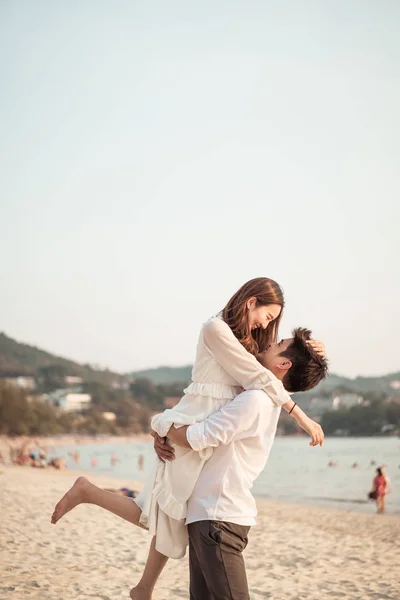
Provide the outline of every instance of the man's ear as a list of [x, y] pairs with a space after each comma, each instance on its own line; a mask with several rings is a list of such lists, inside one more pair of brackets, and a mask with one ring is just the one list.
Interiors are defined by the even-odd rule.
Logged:
[[282, 358], [282, 360], [276, 366], [279, 370], [287, 372], [292, 366], [292, 362], [288, 359], [286, 358]]

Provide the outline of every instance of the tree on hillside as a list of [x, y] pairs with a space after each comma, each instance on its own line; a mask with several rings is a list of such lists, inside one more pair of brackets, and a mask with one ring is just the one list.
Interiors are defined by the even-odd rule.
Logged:
[[118, 430], [116, 426], [115, 422], [104, 419], [101, 411], [96, 407], [92, 407], [76, 420], [76, 429], [81, 433], [87, 433], [91, 435], [102, 434], [109, 434], [114, 435], [118, 434]]
[[126, 429], [133, 433], [138, 433], [142, 431], [148, 432], [149, 428], [149, 424], [151, 411], [146, 407], [134, 401], [132, 397], [126, 394], [125, 393], [118, 401], [115, 407], [115, 411], [117, 415], [117, 425], [122, 428]]
[[163, 406], [163, 402], [164, 396], [159, 386], [147, 379], [141, 378], [137, 379], [131, 384], [130, 389], [132, 395], [136, 400], [142, 404], [148, 405], [155, 410], [160, 410]]
[[11, 436], [18, 435], [46, 435], [68, 431], [66, 418], [61, 419], [62, 413], [59, 413], [54, 407], [49, 405], [34, 397], [30, 400], [25, 391], [19, 388], [0, 382], [0, 433]]
[[37, 370], [37, 377], [40, 390], [44, 393], [48, 393], [57, 389], [66, 387], [65, 378], [66, 376], [71, 374], [67, 367], [63, 365], [59, 364], [54, 364], [41, 367]]
[[11, 436], [16, 435], [28, 435], [30, 429], [28, 416], [29, 410], [29, 404], [26, 397], [26, 393], [20, 389], [0, 381], [0, 433]]
[[116, 393], [107, 386], [101, 383], [97, 382], [89, 382], [83, 384], [83, 392], [91, 395], [92, 400], [92, 404], [106, 411], [108, 410], [113, 411], [116, 398]]
[[181, 383], [177, 382], [177, 383], [166, 384], [162, 384], [158, 385], [158, 388], [160, 392], [163, 397], [167, 396], [174, 397], [182, 397], [183, 395], [183, 389], [188, 385], [182, 382]]
[[392, 403], [373, 402], [369, 405], [357, 405], [347, 409], [345, 408], [334, 411], [329, 411], [323, 414], [321, 424], [324, 430], [327, 435], [333, 434], [339, 430], [343, 430], [354, 436], [368, 436], [381, 434], [383, 427], [389, 425], [399, 426], [400, 422], [400, 407]]

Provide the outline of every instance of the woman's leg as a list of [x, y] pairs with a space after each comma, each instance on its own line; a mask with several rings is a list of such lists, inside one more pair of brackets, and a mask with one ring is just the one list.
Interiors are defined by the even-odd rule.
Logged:
[[154, 536], [151, 543], [148, 557], [143, 574], [137, 586], [133, 588], [130, 593], [131, 600], [151, 600], [153, 590], [160, 575], [169, 558], [165, 556], [157, 551], [155, 547], [156, 538]]
[[[79, 477], [71, 488], [64, 496], [56, 506], [50, 522], [54, 524], [70, 511], [78, 505], [84, 503], [90, 503], [101, 507], [129, 522], [144, 528], [139, 522], [141, 511], [135, 502], [130, 498], [106, 491], [96, 486], [83, 477]], [[131, 590], [131, 598], [135, 600], [150, 600], [154, 588], [160, 574], [168, 561], [167, 557], [159, 553], [155, 548], [155, 537], [153, 537], [145, 569], [139, 584]]]
[[51, 519], [51, 523], [55, 524], [67, 513], [80, 504], [84, 503], [95, 504], [131, 523], [142, 527], [139, 522], [141, 511], [135, 502], [130, 498], [106, 491], [96, 486], [83, 477], [79, 477], [69, 491], [63, 497], [56, 506]]

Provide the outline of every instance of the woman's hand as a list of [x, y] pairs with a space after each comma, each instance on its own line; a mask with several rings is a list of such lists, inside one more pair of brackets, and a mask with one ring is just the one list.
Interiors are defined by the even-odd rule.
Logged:
[[323, 445], [324, 437], [324, 433], [321, 426], [310, 418], [306, 417], [300, 421], [298, 421], [303, 430], [307, 432], [310, 436], [311, 440], [309, 444], [311, 446]]
[[169, 445], [166, 437], [161, 437], [153, 430], [151, 434], [154, 438], [154, 449], [158, 457], [162, 462], [174, 460], [175, 458], [175, 453], [174, 448]]
[[307, 345], [308, 343], [316, 353], [323, 357], [326, 357], [326, 349], [324, 344], [322, 341], [313, 339], [307, 341]]

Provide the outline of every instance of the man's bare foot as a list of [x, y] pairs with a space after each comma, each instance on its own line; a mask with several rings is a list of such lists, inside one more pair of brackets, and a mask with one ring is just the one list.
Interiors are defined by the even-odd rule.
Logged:
[[149, 592], [149, 591], [139, 587], [140, 586], [135, 586], [137, 587], [132, 588], [130, 592], [130, 596], [131, 600], [151, 600], [152, 596], [152, 592]]
[[87, 488], [92, 484], [84, 477], [79, 477], [70, 489], [57, 504], [51, 518], [51, 523], [56, 524], [63, 516], [74, 508], [79, 504], [85, 502], [87, 497]]

